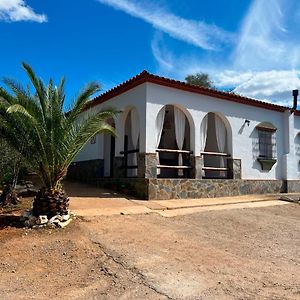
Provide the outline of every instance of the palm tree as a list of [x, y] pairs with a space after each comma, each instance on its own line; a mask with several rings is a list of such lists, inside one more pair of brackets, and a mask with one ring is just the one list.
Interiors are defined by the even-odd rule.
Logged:
[[62, 186], [61, 181], [66, 174], [69, 166], [76, 156], [84, 146], [95, 134], [104, 133], [115, 134], [114, 130], [106, 121], [111, 118], [115, 117], [118, 112], [114, 109], [99, 111], [88, 107], [88, 103], [92, 95], [100, 89], [99, 85], [91, 82], [77, 97], [68, 113], [64, 112], [65, 95], [64, 90], [64, 79], [61, 79], [59, 86], [54, 86], [51, 78], [47, 87], [36, 75], [30, 66], [24, 63], [23, 65], [35, 93], [30, 93], [30, 87], [24, 88], [15, 81], [4, 78], [4, 82], [10, 92], [0, 87], [0, 138], [5, 139], [38, 174], [42, 181], [43, 185], [34, 199], [33, 206], [33, 212], [34, 216], [45, 215], [49, 217], [59, 214], [67, 214], [69, 200]]

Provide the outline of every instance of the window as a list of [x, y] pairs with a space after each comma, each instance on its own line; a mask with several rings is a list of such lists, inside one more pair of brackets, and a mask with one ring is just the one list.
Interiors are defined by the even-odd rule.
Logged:
[[275, 132], [270, 130], [266, 130], [265, 128], [258, 128], [258, 133], [259, 153], [259, 158], [270, 159], [274, 159], [276, 156], [276, 147]]
[[260, 123], [256, 128], [258, 135], [258, 146], [257, 144], [258, 155], [257, 159], [259, 162], [263, 171], [270, 171], [277, 160], [276, 159], [276, 128], [270, 123], [265, 123], [267, 122], [263, 123]]

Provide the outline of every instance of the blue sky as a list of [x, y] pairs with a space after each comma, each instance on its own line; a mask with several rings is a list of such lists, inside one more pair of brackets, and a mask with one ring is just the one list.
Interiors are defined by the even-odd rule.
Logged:
[[72, 99], [80, 88], [90, 81], [100, 81], [104, 91], [146, 69], [152, 73], [181, 80], [188, 74], [201, 71], [208, 72], [219, 89], [234, 87], [236, 92], [247, 96], [286, 105], [291, 105], [291, 90], [300, 87], [300, 44], [299, 40], [300, 28], [297, 23], [300, 18], [300, 2], [296, 0], [189, 0], [57, 0], [0, 0], [0, 24], [1, 42], [0, 75], [16, 78], [26, 85], [27, 81], [21, 68], [21, 61], [27, 61], [45, 81], [50, 77], [57, 80], [64, 74], [66, 78], [68, 99]]

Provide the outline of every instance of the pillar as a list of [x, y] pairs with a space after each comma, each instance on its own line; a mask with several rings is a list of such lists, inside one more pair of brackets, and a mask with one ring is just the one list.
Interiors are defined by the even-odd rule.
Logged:
[[228, 178], [233, 179], [241, 179], [241, 159], [237, 159], [229, 158], [227, 160], [227, 166], [229, 170], [228, 171]]
[[157, 154], [155, 153], [138, 153], [138, 178], [157, 178], [157, 167], [158, 163]]

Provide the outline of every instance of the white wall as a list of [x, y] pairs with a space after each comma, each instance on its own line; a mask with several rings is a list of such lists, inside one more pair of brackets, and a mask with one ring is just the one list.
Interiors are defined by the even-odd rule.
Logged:
[[294, 119], [294, 130], [293, 135], [294, 139], [295, 155], [295, 163], [297, 171], [297, 178], [300, 179], [300, 134], [300, 116], [295, 116]]
[[91, 144], [89, 141], [76, 157], [74, 160], [74, 162], [99, 159], [103, 157], [103, 146], [102, 148], [103, 142], [103, 136], [101, 135], [97, 135], [96, 138], [96, 142], [95, 144]]
[[[218, 112], [224, 114], [230, 124], [232, 131], [232, 153], [233, 158], [242, 160], [242, 179], [283, 179], [286, 175], [283, 171], [284, 138], [285, 132], [283, 121], [284, 117], [283, 113], [247, 105], [237, 103], [203, 95], [188, 92], [149, 83], [147, 83], [147, 110], [146, 119], [147, 137], [146, 152], [155, 152], [156, 146], [156, 135], [155, 122], [157, 114], [164, 105], [173, 104], [185, 107], [187, 111], [192, 117], [195, 124], [195, 136], [194, 145], [191, 150], [197, 155], [200, 155], [200, 125], [205, 115], [209, 112]], [[277, 162], [270, 171], [262, 171], [259, 163], [253, 155], [253, 144], [257, 135], [255, 128], [260, 122], [271, 122], [277, 129], [276, 133], [277, 149]], [[250, 126], [244, 125], [245, 119], [250, 120]]]
[[[123, 111], [115, 120], [117, 134], [115, 155], [120, 156], [124, 142], [124, 126], [127, 113], [132, 107], [136, 107], [139, 114], [140, 124], [140, 152], [154, 153], [157, 147], [156, 118], [160, 109], [167, 104], [172, 104], [182, 108], [188, 117], [191, 129], [191, 149], [197, 156], [201, 153], [200, 144], [200, 128], [202, 120], [208, 112], [215, 112], [225, 116], [231, 129], [232, 143], [229, 147], [232, 157], [242, 161], [242, 179], [295, 179], [300, 178], [300, 138], [296, 138], [296, 134], [300, 131], [300, 116], [292, 116], [289, 111], [284, 113], [248, 105], [240, 104], [225, 100], [166, 87], [150, 83], [144, 83], [93, 108], [97, 110], [113, 107]], [[261, 167], [254, 154], [253, 148], [257, 134], [255, 127], [262, 122], [271, 122], [277, 129], [276, 133], [277, 153], [277, 162], [270, 171], [262, 171]], [[98, 135], [95, 144], [87, 144], [75, 160], [77, 161], [104, 158], [103, 135]], [[245, 119], [251, 120], [249, 126], [245, 124]]]
[[[108, 108], [114, 108], [123, 111], [117, 117], [115, 121], [117, 135], [116, 140], [115, 155], [120, 157], [120, 151], [124, 150], [123, 149], [124, 141], [124, 126], [127, 114], [129, 110], [133, 107], [137, 109], [139, 115], [140, 123], [140, 152], [145, 152], [146, 136], [145, 119], [146, 121], [146, 84], [142, 84], [126, 92], [107, 101], [92, 108], [97, 111], [99, 111]], [[74, 161], [83, 161], [95, 159], [104, 159], [104, 142], [103, 135], [98, 135], [95, 144], [88, 143], [79, 154]]]

